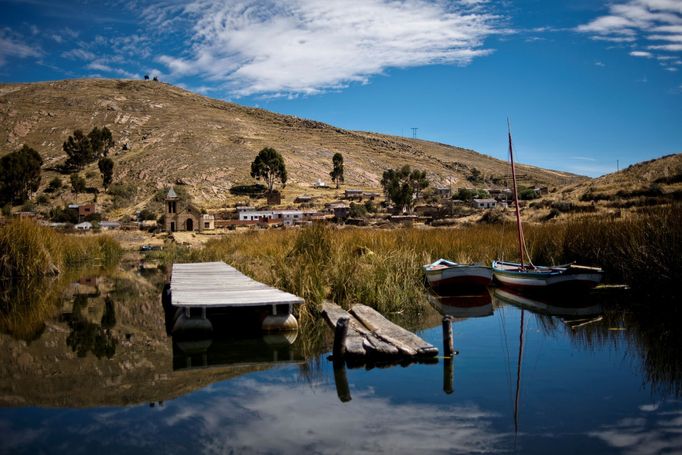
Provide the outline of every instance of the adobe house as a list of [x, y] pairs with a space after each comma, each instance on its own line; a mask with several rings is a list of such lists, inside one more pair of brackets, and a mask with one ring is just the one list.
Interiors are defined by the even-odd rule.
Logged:
[[473, 207], [481, 209], [490, 208], [495, 208], [497, 205], [497, 201], [494, 199], [488, 198], [490, 199], [473, 199], [472, 203]]
[[165, 230], [168, 232], [185, 231], [196, 231], [201, 232], [215, 229], [215, 220], [213, 215], [206, 214], [202, 214], [200, 210], [190, 203], [186, 208], [178, 210], [178, 202], [179, 198], [171, 186], [166, 196]]

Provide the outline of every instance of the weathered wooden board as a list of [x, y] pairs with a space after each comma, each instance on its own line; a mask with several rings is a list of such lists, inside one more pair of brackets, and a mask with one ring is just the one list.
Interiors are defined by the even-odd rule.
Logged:
[[297, 296], [276, 289], [251, 279], [223, 262], [209, 262], [207, 263], [175, 264], [173, 266], [170, 289], [172, 305], [182, 307], [218, 307], [259, 306], [279, 304], [301, 304], [305, 301]]
[[345, 317], [349, 318], [349, 326], [345, 344], [347, 355], [354, 356], [365, 356], [367, 353], [363, 343], [365, 334], [368, 331], [359, 327], [357, 321], [347, 312], [337, 305], [327, 302], [323, 302], [323, 315], [328, 324], [335, 329], [338, 319]]
[[[436, 355], [439, 350], [418, 337], [385, 319], [378, 313], [371, 318], [375, 327], [379, 328], [379, 333], [373, 328], [367, 326], [353, 314], [347, 312], [339, 306], [330, 302], [323, 302], [323, 314], [327, 323], [334, 329], [338, 320], [343, 317], [349, 318], [349, 327], [345, 345], [347, 355], [354, 356], [372, 355], [393, 357], [398, 356], [423, 356]], [[410, 333], [418, 342], [405, 336], [402, 332]], [[377, 322], [379, 318], [384, 319], [381, 323]]]
[[432, 356], [437, 355], [438, 349], [411, 332], [391, 322], [375, 310], [365, 305], [356, 304], [350, 311], [360, 322], [379, 338], [386, 342], [395, 346], [404, 354], [410, 356]]

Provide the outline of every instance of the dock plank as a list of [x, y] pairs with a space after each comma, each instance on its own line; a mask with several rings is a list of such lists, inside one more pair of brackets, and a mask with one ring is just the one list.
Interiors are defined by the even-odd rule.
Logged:
[[[326, 321], [334, 329], [338, 320], [343, 317], [349, 318], [349, 326], [345, 344], [347, 356], [365, 356], [395, 357], [402, 356], [408, 357], [427, 356], [435, 356], [439, 352], [436, 348], [410, 332], [392, 323], [370, 308], [373, 313], [370, 318], [372, 322], [369, 327], [352, 311], [357, 307], [366, 307], [362, 305], [356, 305], [348, 312], [339, 306], [331, 302], [324, 302], [322, 306], [322, 313]], [[360, 314], [368, 313], [361, 309]], [[405, 335], [403, 331], [412, 336]]]
[[305, 301], [297, 296], [266, 285], [250, 278], [223, 262], [210, 262], [206, 263], [173, 264], [170, 289], [172, 305], [183, 307], [231, 307], [260, 306], [278, 304], [301, 304]]

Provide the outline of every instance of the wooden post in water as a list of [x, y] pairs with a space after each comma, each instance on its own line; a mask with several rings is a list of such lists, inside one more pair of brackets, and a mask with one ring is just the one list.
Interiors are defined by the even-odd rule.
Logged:
[[346, 339], [348, 332], [349, 321], [349, 317], [342, 317], [338, 319], [335, 329], [335, 334], [333, 348], [333, 357], [335, 361], [341, 361], [346, 353]]
[[351, 400], [350, 390], [348, 383], [344, 358], [346, 354], [346, 340], [349, 326], [350, 318], [345, 316], [338, 319], [335, 328], [335, 334], [333, 348], [333, 360], [334, 378], [338, 397], [341, 402], [347, 402]]
[[333, 362], [334, 376], [335, 384], [338, 397], [340, 401], [344, 403], [350, 401], [352, 399], [347, 378], [345, 363], [343, 360], [338, 360], [335, 358]]
[[449, 356], [444, 358], [443, 383], [443, 391], [447, 394], [452, 394], [454, 390], [454, 364], [453, 357]]
[[453, 338], [453, 334], [451, 322], [452, 318], [450, 316], [446, 316], [442, 318], [443, 341], [443, 346], [444, 356], [451, 359], [454, 354]]

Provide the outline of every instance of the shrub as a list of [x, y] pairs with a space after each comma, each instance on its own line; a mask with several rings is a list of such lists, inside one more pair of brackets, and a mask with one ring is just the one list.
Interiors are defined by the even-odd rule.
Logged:
[[49, 183], [46, 189], [45, 190], [46, 193], [52, 193], [54, 192], [62, 187], [62, 180], [58, 177], [54, 177]]
[[110, 186], [108, 192], [112, 196], [113, 200], [113, 204], [114, 208], [119, 208], [129, 206], [134, 203], [134, 199], [137, 193], [137, 188], [133, 184], [127, 183], [115, 183]]

